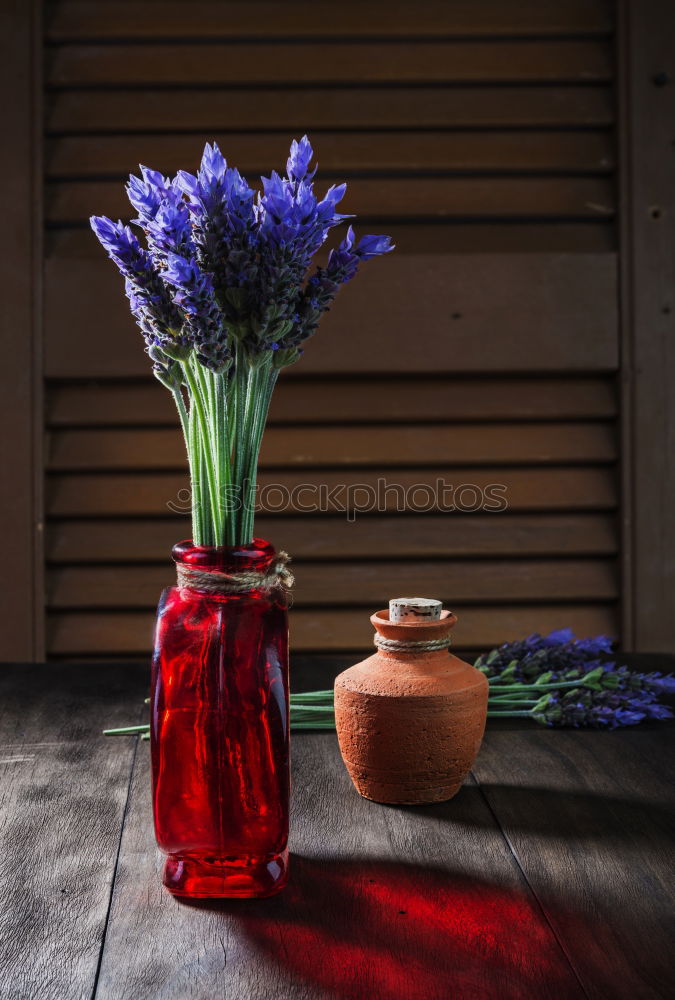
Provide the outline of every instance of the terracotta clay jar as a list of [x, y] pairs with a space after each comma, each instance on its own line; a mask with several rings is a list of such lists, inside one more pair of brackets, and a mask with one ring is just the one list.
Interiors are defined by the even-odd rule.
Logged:
[[[447, 647], [429, 651], [380, 647], [372, 656], [341, 673], [335, 680], [335, 711], [337, 734], [343, 759], [357, 791], [366, 798], [383, 803], [418, 804], [448, 800], [458, 792], [477, 755], [486, 723], [488, 684], [486, 677], [472, 666], [449, 653]], [[438, 620], [391, 622], [388, 609], [375, 613], [370, 619], [376, 630], [376, 642], [391, 640], [401, 645], [447, 639], [458, 618], [449, 611], [442, 611]]]

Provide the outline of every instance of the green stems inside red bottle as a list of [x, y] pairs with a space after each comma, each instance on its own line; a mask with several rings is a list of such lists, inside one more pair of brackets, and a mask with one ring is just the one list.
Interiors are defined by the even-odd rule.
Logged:
[[183, 429], [190, 468], [193, 539], [196, 545], [220, 547], [251, 544], [253, 533], [258, 458], [272, 394], [278, 375], [271, 353], [252, 362], [241, 347], [237, 346], [233, 367], [230, 371], [217, 374], [204, 367], [193, 356], [181, 363], [185, 390], [173, 392]]

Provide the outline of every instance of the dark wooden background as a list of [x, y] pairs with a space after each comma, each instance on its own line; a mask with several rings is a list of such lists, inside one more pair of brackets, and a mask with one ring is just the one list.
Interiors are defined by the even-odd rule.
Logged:
[[263, 482], [349, 484], [364, 482], [505, 484], [509, 506], [507, 513], [380, 512], [356, 518], [285, 512], [259, 518], [258, 532], [293, 554], [298, 587], [292, 615], [293, 643], [299, 651], [357, 651], [370, 644], [368, 614], [399, 592], [419, 591], [442, 598], [460, 614], [456, 645], [473, 650], [530, 632], [571, 624], [579, 633], [621, 634], [625, 648], [674, 649], [672, 486], [666, 457], [673, 438], [668, 388], [672, 366], [673, 156], [673, 12], [667, 3], [614, 4], [600, 0], [513, 0], [328, 3], [218, 0], [190, 3], [121, 0], [8, 3], [2, 9], [7, 103], [8, 219], [18, 237], [5, 270], [14, 294], [7, 319], [2, 427], [6, 545], [4, 658], [136, 657], [147, 652], [158, 591], [171, 579], [170, 546], [189, 533], [189, 523], [166, 506], [186, 484], [182, 444], [168, 397], [152, 378], [118, 278], [86, 225], [90, 213], [129, 216], [121, 183], [140, 161], [165, 171], [195, 167], [203, 141], [216, 138], [230, 160], [252, 176], [284, 163], [289, 138], [310, 132], [324, 181], [349, 180], [345, 209], [360, 214], [360, 230], [393, 233], [399, 249], [348, 286], [301, 362], [279, 385], [263, 453]]

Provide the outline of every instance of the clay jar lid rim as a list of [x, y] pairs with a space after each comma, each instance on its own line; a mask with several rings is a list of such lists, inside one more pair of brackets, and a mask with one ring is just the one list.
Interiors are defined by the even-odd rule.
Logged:
[[403, 638], [407, 632], [411, 639], [410, 632], [416, 632], [415, 638], [422, 640], [428, 637], [436, 637], [447, 634], [457, 622], [457, 616], [449, 610], [443, 610], [439, 619], [435, 621], [429, 621], [393, 623], [389, 621], [389, 609], [384, 609], [377, 612], [370, 617], [371, 622], [379, 634], [387, 638]]

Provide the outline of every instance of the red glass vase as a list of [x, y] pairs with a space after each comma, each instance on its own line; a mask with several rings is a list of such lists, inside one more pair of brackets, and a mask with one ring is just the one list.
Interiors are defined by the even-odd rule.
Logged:
[[[286, 883], [288, 864], [289, 743], [288, 636], [286, 601], [281, 589], [251, 589], [245, 593], [222, 595], [204, 592], [189, 586], [167, 588], [160, 599], [154, 645], [151, 699], [151, 732], [154, 820], [157, 843], [166, 856], [163, 885], [174, 895], [193, 898], [260, 897], [275, 893]], [[267, 572], [277, 556], [271, 544], [256, 538], [249, 546], [216, 548], [198, 547], [184, 541], [172, 549], [175, 562], [202, 572]]]

